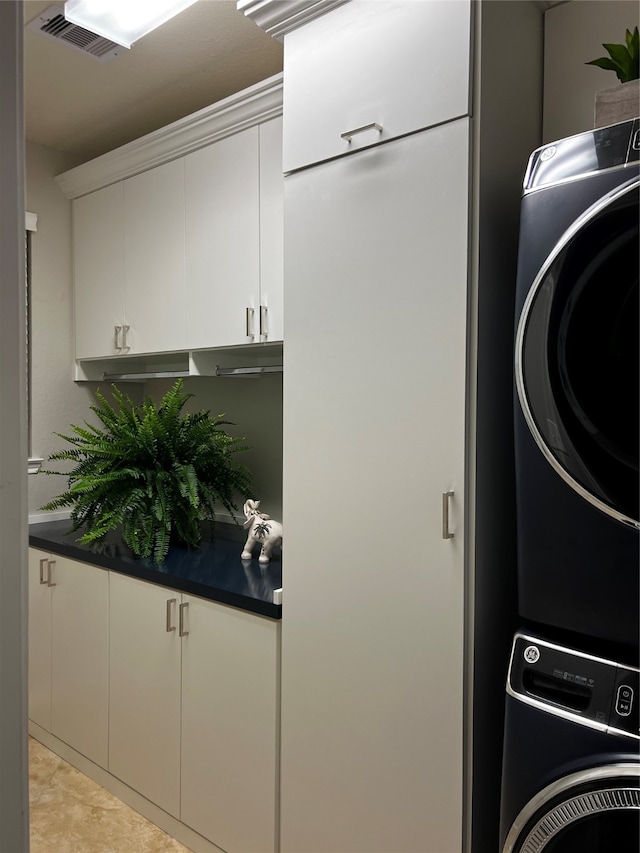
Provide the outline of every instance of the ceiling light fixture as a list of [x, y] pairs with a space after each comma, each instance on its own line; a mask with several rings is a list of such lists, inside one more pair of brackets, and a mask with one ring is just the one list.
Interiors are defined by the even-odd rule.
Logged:
[[64, 16], [66, 20], [104, 37], [128, 49], [139, 39], [193, 4], [197, 0], [66, 0]]

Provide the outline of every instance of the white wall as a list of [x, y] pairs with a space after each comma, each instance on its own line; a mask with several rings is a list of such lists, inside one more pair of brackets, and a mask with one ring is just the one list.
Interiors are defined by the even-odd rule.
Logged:
[[[67, 432], [70, 423], [81, 423], [90, 413], [88, 407], [93, 399], [90, 387], [72, 382], [73, 338], [71, 232], [71, 205], [54, 180], [54, 176], [76, 164], [67, 154], [53, 149], [26, 142], [26, 207], [38, 216], [37, 231], [32, 236], [32, 315], [31, 330], [32, 354], [32, 455], [46, 460], [49, 454], [63, 445], [53, 432]], [[36, 514], [41, 506], [65, 488], [64, 478], [30, 475], [28, 480], [29, 494], [29, 515]]]
[[[27, 165], [27, 209], [38, 216], [37, 232], [32, 236], [32, 328], [32, 455], [45, 458], [65, 444], [54, 433], [68, 433], [70, 425], [93, 419], [89, 406], [95, 401], [94, 392], [99, 383], [76, 383], [72, 380], [73, 346], [71, 203], [56, 184], [55, 176], [77, 164], [65, 153], [28, 142], [26, 147]], [[271, 375], [255, 380], [198, 378], [187, 380], [185, 390], [195, 395], [185, 410], [208, 409], [213, 415], [224, 414], [236, 424], [226, 428], [231, 434], [245, 437], [251, 450], [237, 456], [254, 473], [255, 497], [262, 500], [262, 508], [276, 519], [282, 517], [282, 376]], [[38, 514], [39, 508], [65, 488], [66, 479], [39, 474], [29, 476], [29, 514]], [[123, 385], [121, 389], [137, 402], [147, 393], [157, 400], [172, 383], [155, 380], [145, 385]]]
[[543, 143], [549, 142], [593, 128], [595, 92], [615, 86], [619, 82], [614, 72], [584, 64], [594, 59], [607, 55], [602, 43], [624, 43], [626, 28], [632, 30], [640, 21], [640, 5], [634, 0], [572, 0], [567, 3], [549, 9], [545, 15], [544, 104], [543, 119]]
[[[277, 520], [282, 519], [282, 375], [272, 374], [257, 379], [237, 378], [191, 378], [185, 380], [185, 391], [193, 394], [194, 398], [185, 405], [184, 411], [208, 410], [213, 416], [223, 414], [234, 424], [223, 428], [231, 435], [245, 438], [248, 451], [237, 454], [237, 461], [247, 466], [253, 475], [254, 498], [261, 500], [261, 509]], [[144, 392], [156, 400], [172, 385], [168, 381], [154, 380], [145, 385]]]

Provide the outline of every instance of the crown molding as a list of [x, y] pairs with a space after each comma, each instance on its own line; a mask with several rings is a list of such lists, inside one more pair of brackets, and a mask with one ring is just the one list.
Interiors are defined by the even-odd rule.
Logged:
[[278, 74], [162, 128], [57, 176], [56, 181], [67, 197], [73, 199], [183, 156], [233, 134], [282, 115], [282, 74]]
[[349, 0], [237, 0], [237, 9], [253, 20], [262, 29], [275, 38], [282, 39], [285, 34], [303, 25]]

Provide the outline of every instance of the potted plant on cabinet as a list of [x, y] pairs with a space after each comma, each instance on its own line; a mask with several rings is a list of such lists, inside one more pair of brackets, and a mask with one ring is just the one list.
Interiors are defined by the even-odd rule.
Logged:
[[183, 415], [182, 408], [191, 395], [183, 392], [183, 382], [179, 379], [157, 405], [148, 397], [140, 407], [114, 386], [112, 391], [117, 406], [112, 406], [100, 392], [96, 392], [98, 404], [90, 407], [101, 423], [101, 427], [85, 423], [84, 427], [71, 425], [72, 435], [57, 434], [71, 446], [51, 455], [48, 461], [70, 461], [75, 464], [70, 472], [47, 470], [42, 473], [68, 476], [68, 489], [41, 508], [49, 511], [71, 506], [72, 531], [83, 531], [78, 541], [88, 544], [101, 540], [110, 532], [120, 528], [123, 540], [137, 557], [152, 557], [155, 563], [162, 562], [172, 541], [196, 547], [201, 540], [202, 521], [214, 521], [214, 507], [218, 502], [233, 516], [236, 511], [236, 496], [249, 497], [251, 478], [249, 471], [235, 460], [234, 454], [245, 449], [244, 439], [232, 437], [221, 427], [229, 423], [204, 411]]
[[615, 73], [620, 82], [617, 86], [596, 92], [595, 101], [595, 127], [600, 127], [634, 118], [640, 115], [640, 39], [637, 25], [633, 31], [626, 30], [624, 44], [602, 44], [610, 56], [601, 57], [586, 63]]

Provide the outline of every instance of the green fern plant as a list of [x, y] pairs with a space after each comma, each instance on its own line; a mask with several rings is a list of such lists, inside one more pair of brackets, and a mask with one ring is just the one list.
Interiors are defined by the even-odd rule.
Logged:
[[183, 393], [183, 380], [178, 380], [157, 405], [148, 397], [140, 407], [113, 385], [114, 408], [99, 391], [96, 395], [98, 403], [90, 407], [101, 423], [101, 428], [85, 422], [84, 427], [71, 425], [72, 435], [57, 434], [71, 446], [51, 455], [48, 461], [70, 461], [75, 465], [70, 472], [46, 470], [42, 473], [68, 476], [68, 489], [41, 508], [49, 511], [71, 506], [72, 531], [84, 530], [78, 541], [88, 544], [101, 540], [109, 532], [120, 528], [125, 544], [139, 557], [153, 556], [154, 563], [162, 562], [172, 541], [195, 546], [201, 541], [201, 522], [213, 519], [215, 505], [219, 502], [232, 516], [236, 510], [235, 495], [250, 496], [251, 477], [249, 471], [235, 460], [234, 454], [245, 449], [244, 439], [232, 437], [221, 427], [230, 423], [203, 411], [193, 414], [182, 414], [184, 403], [193, 395]]
[[633, 32], [626, 30], [624, 44], [602, 44], [609, 54], [609, 57], [603, 57], [584, 63], [588, 65], [594, 65], [603, 69], [614, 71], [617, 77], [621, 83], [629, 82], [636, 79], [640, 76], [640, 37], [637, 25]]

